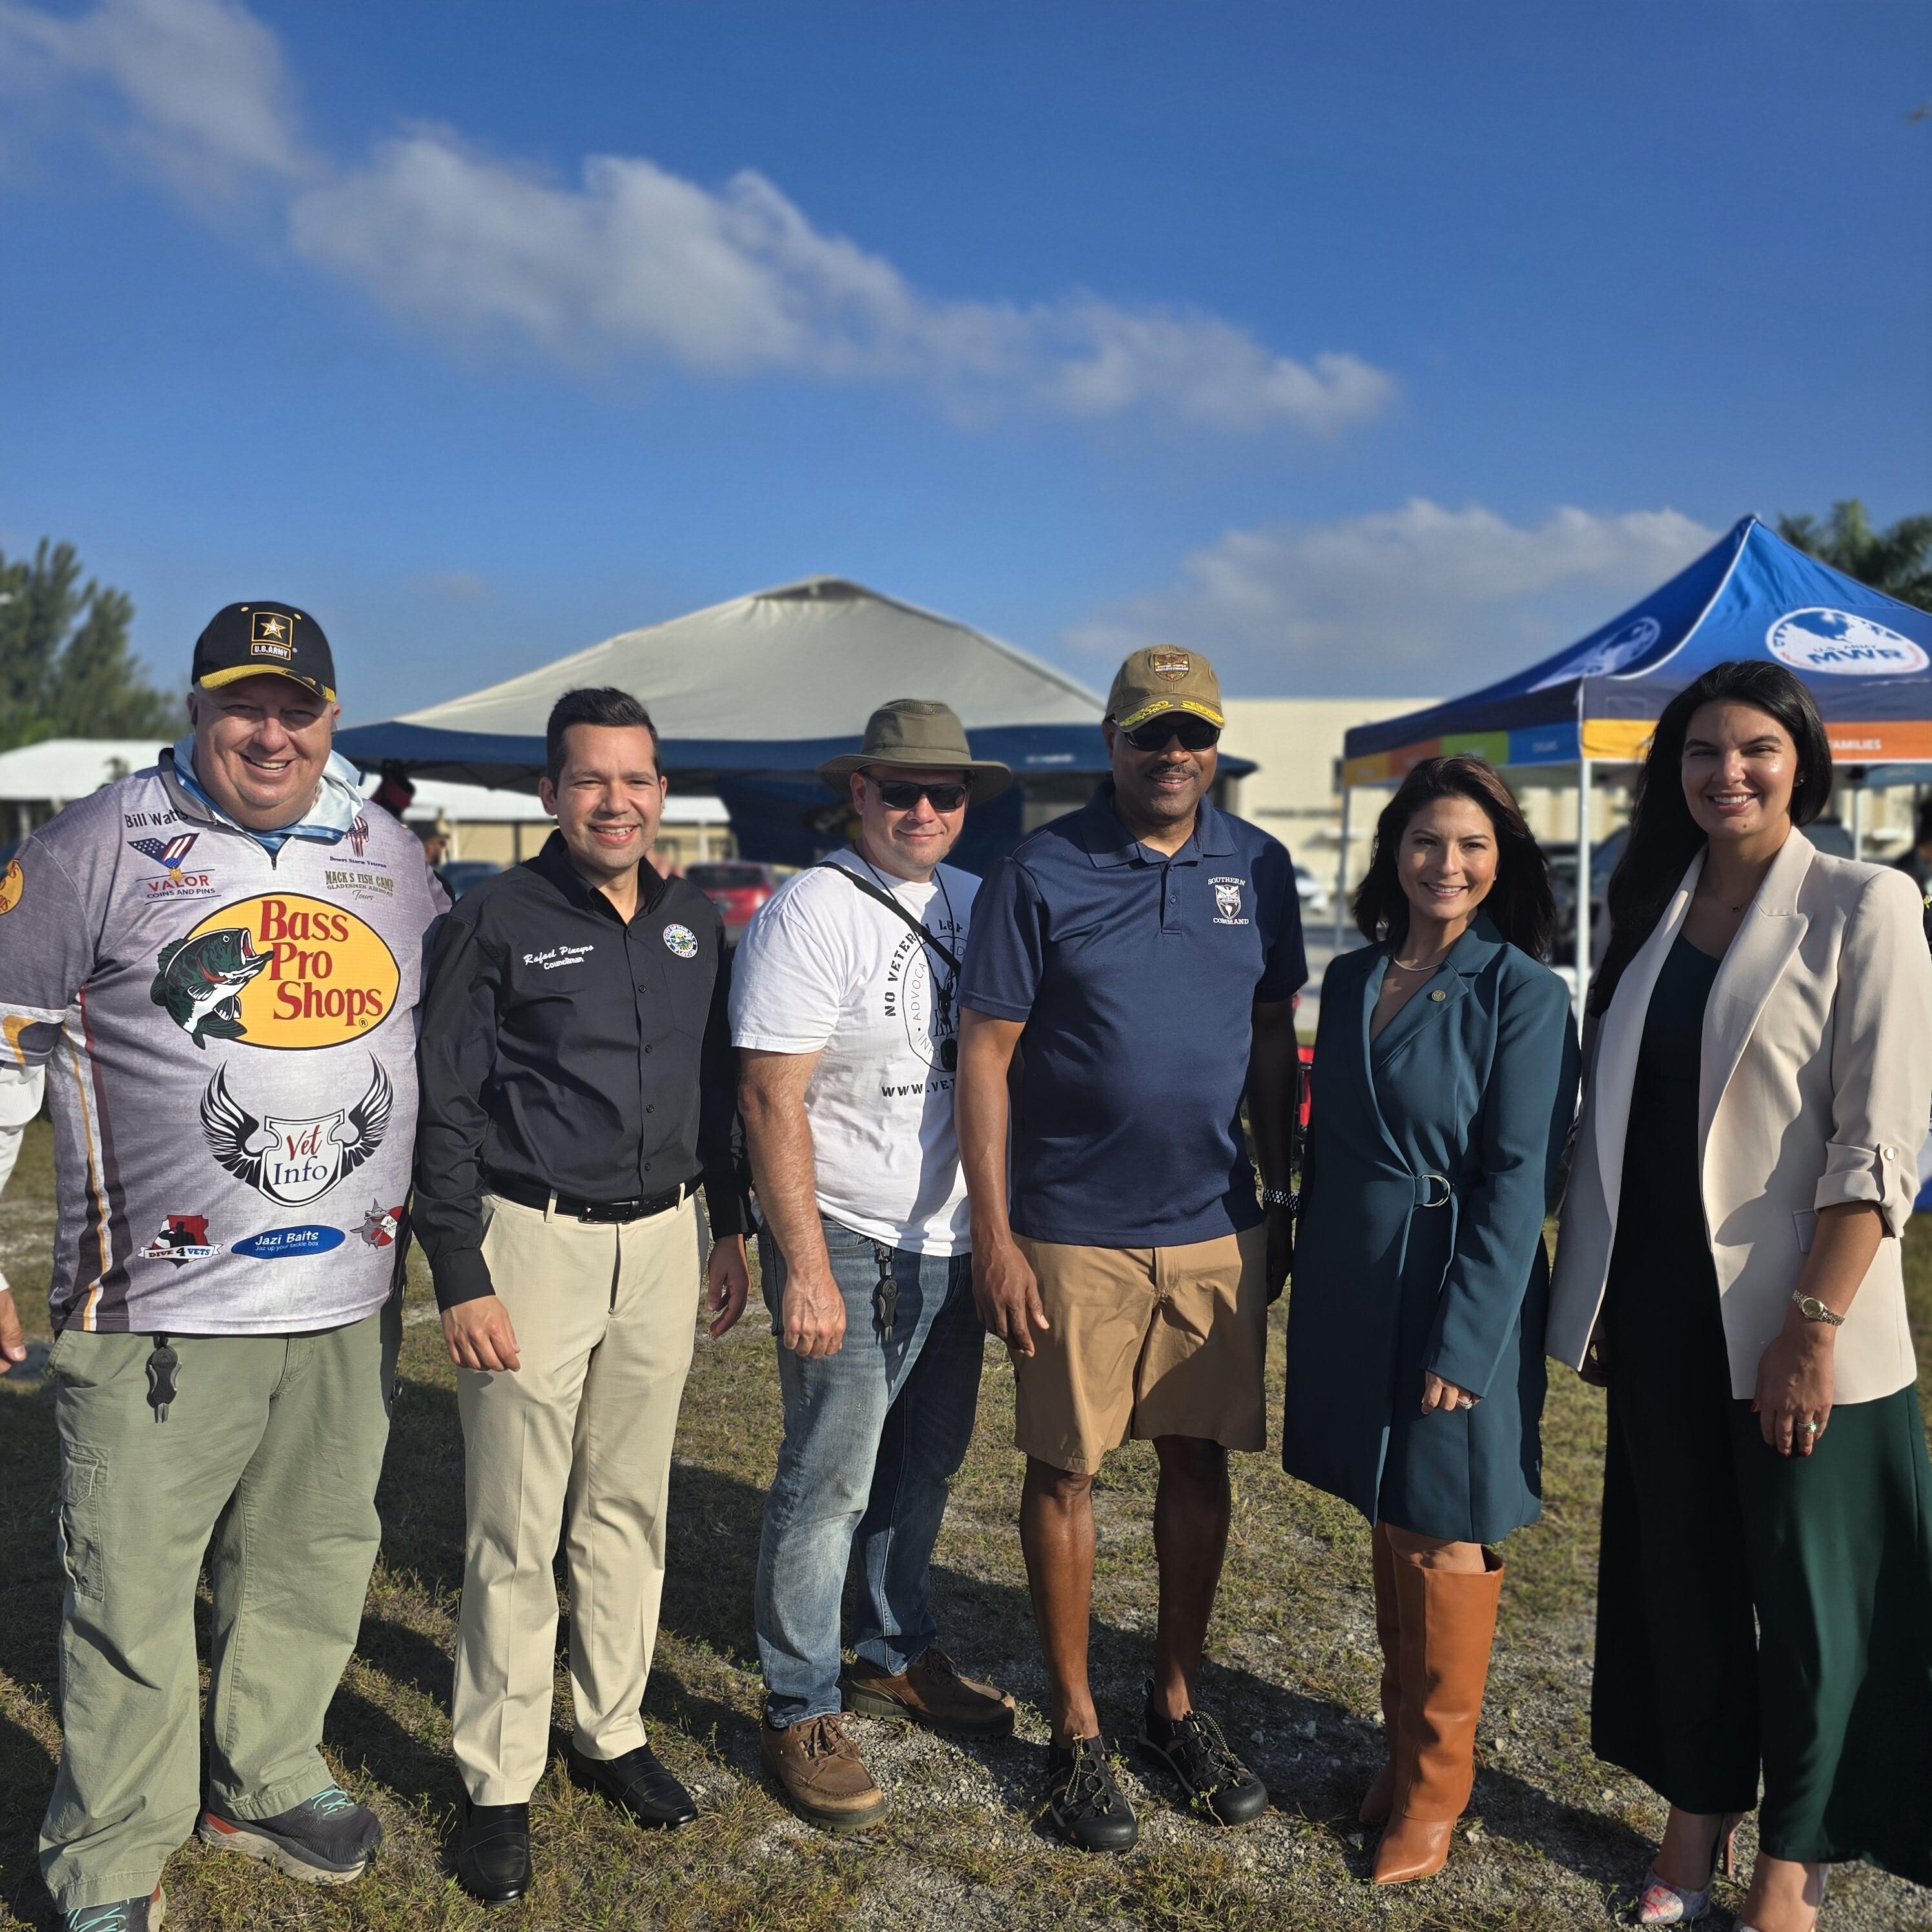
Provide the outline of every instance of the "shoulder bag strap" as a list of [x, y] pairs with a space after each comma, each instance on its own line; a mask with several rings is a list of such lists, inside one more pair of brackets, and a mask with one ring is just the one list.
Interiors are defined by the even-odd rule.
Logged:
[[856, 889], [896, 915], [935, 953], [950, 972], [956, 976], [961, 970], [961, 962], [953, 952], [938, 940], [922, 922], [916, 919], [890, 893], [835, 860], [828, 859], [817, 862], [811, 869], [828, 869], [843, 875]]

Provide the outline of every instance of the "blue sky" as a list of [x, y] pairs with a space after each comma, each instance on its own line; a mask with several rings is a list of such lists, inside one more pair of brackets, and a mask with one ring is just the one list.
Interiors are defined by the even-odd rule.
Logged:
[[1884, 518], [1932, 507], [1932, 8], [1882, 0], [1480, 4], [790, 4], [207, 0], [0, 0], [0, 215], [8, 272], [0, 547], [62, 536], [136, 602], [136, 644], [171, 676], [206, 616], [229, 598], [283, 596], [313, 609], [335, 639], [349, 716], [378, 717], [475, 687], [630, 626], [816, 571], [848, 575], [982, 626], [1102, 684], [1123, 648], [1168, 636], [1210, 651], [1246, 693], [1443, 692], [1511, 668], [1612, 614], [1748, 512], [1817, 508], [1857, 494]]

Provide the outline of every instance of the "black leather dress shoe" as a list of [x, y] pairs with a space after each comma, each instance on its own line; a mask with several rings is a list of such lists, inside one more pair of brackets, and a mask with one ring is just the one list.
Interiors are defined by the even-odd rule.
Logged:
[[568, 1760], [568, 1776], [579, 1788], [597, 1792], [624, 1810], [638, 1822], [649, 1827], [677, 1830], [694, 1822], [698, 1812], [689, 1792], [647, 1747], [641, 1746], [610, 1761], [591, 1759], [572, 1747]]
[[486, 1906], [507, 1905], [522, 1899], [531, 1883], [528, 1803], [492, 1806], [475, 1804], [465, 1796], [455, 1857], [456, 1876], [464, 1891]]

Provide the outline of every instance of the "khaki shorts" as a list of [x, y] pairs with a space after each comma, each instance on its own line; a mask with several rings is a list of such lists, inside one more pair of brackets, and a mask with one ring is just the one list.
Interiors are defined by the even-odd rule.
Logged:
[[1265, 1226], [1206, 1241], [1160, 1248], [1119, 1249], [1016, 1240], [1036, 1275], [1049, 1329], [1036, 1334], [1034, 1356], [1015, 1355], [1017, 1447], [1024, 1454], [1058, 1469], [1090, 1474], [1107, 1452], [1127, 1441], [1172, 1435], [1215, 1442], [1232, 1450], [1258, 1451], [1266, 1444], [1263, 1375], [1266, 1332]]

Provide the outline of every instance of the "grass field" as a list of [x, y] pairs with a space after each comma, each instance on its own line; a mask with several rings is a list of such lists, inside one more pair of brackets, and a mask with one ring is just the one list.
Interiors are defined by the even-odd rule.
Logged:
[[[537, 1794], [533, 1834], [540, 1878], [521, 1920], [532, 1927], [814, 1932], [822, 1928], [1151, 1928], [1162, 1932], [1480, 1932], [1610, 1925], [1630, 1904], [1663, 1814], [1647, 1791], [1592, 1759], [1586, 1734], [1600, 1400], [1558, 1370], [1546, 1422], [1546, 1517], [1506, 1545], [1510, 1569], [1474, 1799], [1448, 1874], [1383, 1894], [1364, 1883], [1368, 1852], [1353, 1810], [1378, 1753], [1366, 1533], [1349, 1511], [1285, 1478], [1270, 1456], [1238, 1459], [1234, 1530], [1202, 1698], [1270, 1785], [1275, 1805], [1256, 1826], [1230, 1834], [1184, 1814], [1168, 1790], [1128, 1778], [1144, 1818], [1142, 1848], [1125, 1860], [1090, 1860], [1058, 1848], [1034, 1829], [1031, 1812], [1046, 1733], [1014, 1519], [1021, 1462], [1011, 1448], [1011, 1379], [998, 1352], [988, 1352], [978, 1433], [949, 1512], [934, 1584], [944, 1641], [969, 1669], [1012, 1688], [1022, 1702], [1017, 1737], [994, 1748], [956, 1747], [892, 1724], [855, 1726], [893, 1808], [880, 1829], [836, 1843], [796, 1822], [760, 1780], [756, 1728], [760, 1694], [749, 1619], [757, 1522], [780, 1432], [772, 1348], [754, 1313], [720, 1343], [700, 1338], [680, 1429], [663, 1636], [646, 1708], [654, 1744], [699, 1795], [700, 1822], [673, 1838], [643, 1834], [551, 1773]], [[299, 1886], [236, 1856], [185, 1847], [170, 1864], [170, 1924], [192, 1928], [336, 1928], [412, 1932], [485, 1922], [446, 1874], [458, 1789], [448, 1752], [448, 1698], [462, 1550], [461, 1450], [452, 1380], [417, 1257], [382, 1502], [385, 1535], [357, 1654], [329, 1714], [325, 1746], [344, 1784], [382, 1814], [389, 1846], [368, 1879], [341, 1893]], [[34, 1847], [56, 1756], [55, 1634], [61, 1596], [50, 1520], [56, 1480], [50, 1387], [40, 1372], [0, 1380], [0, 1928], [52, 1924]], [[1152, 1456], [1142, 1447], [1112, 1460], [1096, 1495], [1102, 1528], [1094, 1657], [1105, 1724], [1130, 1736], [1150, 1644]], [[46, 1126], [38, 1124], [0, 1209], [0, 1256], [42, 1343], [52, 1183]], [[1834, 1878], [1827, 1932], [1932, 1932], [1932, 1895], [1860, 1868]], [[1907, 1251], [1922, 1360], [1932, 1364], [1932, 1226], [1915, 1228]], [[1279, 1310], [1270, 1391], [1280, 1400]]]

